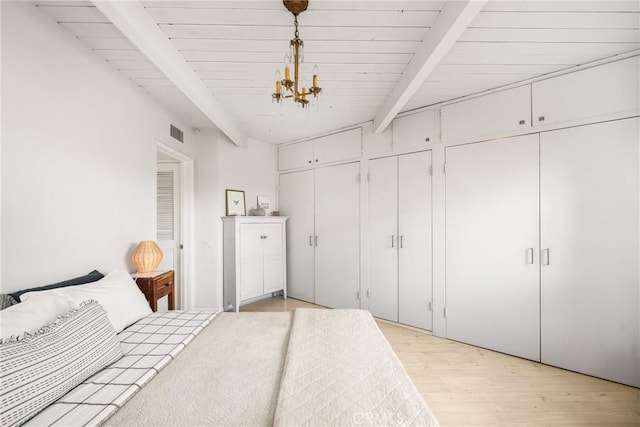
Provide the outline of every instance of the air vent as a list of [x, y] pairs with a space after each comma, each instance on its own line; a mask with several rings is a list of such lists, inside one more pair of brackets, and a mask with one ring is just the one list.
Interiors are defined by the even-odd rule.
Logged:
[[172, 137], [183, 143], [184, 141], [184, 134], [182, 130], [171, 124], [170, 127], [170, 133], [171, 137]]

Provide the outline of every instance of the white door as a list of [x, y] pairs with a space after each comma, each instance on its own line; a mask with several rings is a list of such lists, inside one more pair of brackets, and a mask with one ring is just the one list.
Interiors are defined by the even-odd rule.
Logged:
[[318, 138], [313, 141], [314, 146], [313, 150], [314, 156], [314, 162], [316, 165], [355, 158], [360, 158], [362, 151], [362, 128], [349, 130]]
[[334, 308], [359, 308], [358, 296], [360, 281], [360, 240], [359, 219], [360, 215], [359, 200], [359, 162], [316, 169], [315, 192], [316, 197], [315, 224], [317, 243], [315, 250], [315, 303], [321, 305]]
[[539, 231], [539, 147], [538, 134], [521, 137], [446, 148], [446, 325], [448, 338], [535, 360], [540, 358], [539, 275], [538, 253]]
[[243, 300], [263, 295], [263, 265], [262, 224], [240, 224], [240, 299]]
[[432, 330], [432, 313], [431, 309], [432, 293], [432, 187], [430, 170], [431, 164], [431, 151], [417, 153], [398, 156], [398, 220], [399, 234], [398, 303], [399, 322], [405, 324], [425, 329]]
[[369, 161], [369, 310], [374, 316], [397, 322], [398, 318], [398, 218], [398, 158], [394, 156]]
[[314, 303], [314, 249], [313, 245], [314, 227], [314, 171], [306, 171], [280, 175], [279, 196], [279, 208], [282, 216], [288, 216], [287, 225], [287, 293], [290, 297]]
[[284, 146], [281, 146], [278, 150], [278, 166], [280, 171], [291, 169], [300, 168], [308, 166], [311, 166], [313, 159], [313, 145], [312, 140]]
[[[176, 162], [162, 162], [157, 164], [157, 190], [156, 197], [157, 243], [163, 253], [163, 258], [157, 270], [174, 270], [175, 284], [175, 299], [177, 309], [182, 307], [181, 279], [181, 221], [180, 217], [181, 207], [180, 180], [180, 164]], [[163, 311], [168, 309], [168, 300], [165, 296], [158, 303], [158, 310]]]
[[396, 150], [400, 150], [413, 147], [424, 147], [435, 143], [436, 135], [434, 123], [435, 110], [430, 109], [422, 112], [397, 118], [393, 120], [392, 130], [393, 140], [393, 145]]
[[522, 133], [530, 131], [531, 123], [531, 89], [529, 85], [504, 90], [475, 98], [465, 100], [441, 107], [441, 131], [443, 142], [468, 141], [466, 140], [478, 141], [493, 136]]
[[284, 280], [283, 259], [283, 234], [282, 230], [283, 224], [263, 224], [261, 236], [263, 251], [263, 293], [271, 292], [282, 289]]
[[640, 120], [636, 118], [545, 133], [541, 134], [541, 245], [543, 252], [541, 271], [541, 354], [542, 362], [635, 386], [640, 386], [639, 299], [640, 230], [639, 225], [639, 162]]

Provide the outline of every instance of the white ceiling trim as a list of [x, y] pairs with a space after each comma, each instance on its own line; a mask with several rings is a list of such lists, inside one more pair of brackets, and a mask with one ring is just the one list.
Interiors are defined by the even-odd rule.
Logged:
[[246, 147], [248, 142], [248, 138], [235, 121], [193, 70], [152, 18], [146, 11], [143, 5], [137, 1], [116, 2], [92, 0], [93, 4], [179, 89], [208, 118], [237, 146]]
[[373, 121], [373, 134], [379, 134], [385, 129], [402, 108], [406, 104], [461, 36], [487, 2], [469, 0], [464, 2], [447, 2], [433, 24], [426, 37], [406, 67], [404, 72], [392, 91], [381, 107]]

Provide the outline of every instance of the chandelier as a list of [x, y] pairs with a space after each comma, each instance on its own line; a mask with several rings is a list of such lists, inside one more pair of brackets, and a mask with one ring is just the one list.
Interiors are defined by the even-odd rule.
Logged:
[[[282, 0], [285, 6], [294, 16], [294, 20], [295, 30], [294, 37], [290, 42], [290, 53], [285, 56], [284, 79], [281, 80], [280, 69], [276, 73], [275, 91], [272, 95], [272, 100], [277, 103], [281, 102], [284, 98], [291, 98], [304, 109], [310, 101], [306, 98], [312, 95], [314, 99], [319, 95], [322, 89], [318, 85], [318, 68], [316, 64], [313, 68], [313, 75], [312, 86], [308, 88], [299, 80], [299, 65], [304, 61], [304, 42], [299, 37], [297, 16], [308, 8], [308, 0]], [[291, 78], [291, 66], [293, 62], [293, 81]]]

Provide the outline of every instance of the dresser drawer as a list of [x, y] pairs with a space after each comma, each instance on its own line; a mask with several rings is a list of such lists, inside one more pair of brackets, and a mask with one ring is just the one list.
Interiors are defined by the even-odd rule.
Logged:
[[155, 280], [156, 296], [159, 298], [164, 296], [168, 294], [173, 291], [173, 274], [166, 274], [161, 276]]
[[155, 275], [153, 273], [145, 276], [137, 274], [134, 276], [136, 283], [147, 299], [148, 300], [153, 311], [157, 311], [157, 300], [165, 296], [168, 296], [168, 306], [169, 310], [175, 309], [175, 286], [174, 271], [168, 271], [163, 273]]

